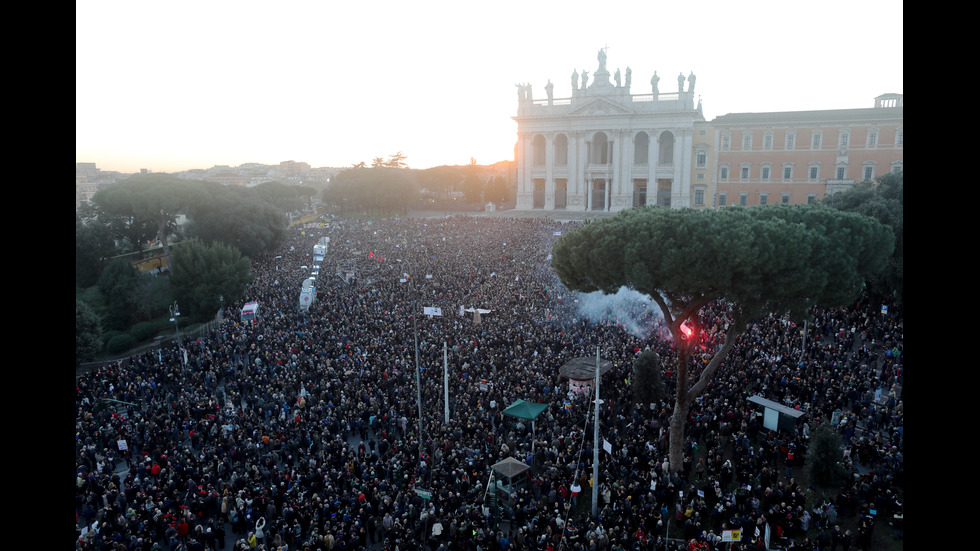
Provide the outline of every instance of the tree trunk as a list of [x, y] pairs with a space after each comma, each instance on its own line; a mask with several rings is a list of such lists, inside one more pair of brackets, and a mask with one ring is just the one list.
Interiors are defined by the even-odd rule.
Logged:
[[[690, 366], [690, 349], [696, 344], [698, 339], [694, 339], [690, 342], [681, 341], [675, 336], [675, 343], [681, 343], [678, 347], [678, 355], [676, 367], [676, 388], [674, 412], [670, 420], [669, 445], [669, 454], [670, 472], [677, 472], [683, 467], [683, 452], [685, 440], [686, 421], [692, 401], [706, 389], [740, 333], [737, 329], [737, 325], [734, 321], [729, 327], [723, 345], [715, 354], [702, 372], [697, 382], [692, 387], [688, 370]], [[700, 331], [695, 333], [700, 338]]]
[[674, 341], [678, 346], [676, 369], [676, 387], [674, 411], [670, 421], [669, 444], [668, 442], [669, 473], [679, 472], [683, 464], [683, 451], [685, 439], [686, 420], [690, 407], [692, 395], [689, 391], [690, 384], [688, 372], [690, 356], [690, 345], [683, 341]]

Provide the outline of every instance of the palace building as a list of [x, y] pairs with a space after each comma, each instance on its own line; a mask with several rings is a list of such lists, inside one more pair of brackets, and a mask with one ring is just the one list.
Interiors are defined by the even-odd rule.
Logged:
[[695, 99], [695, 74], [677, 75], [677, 91], [661, 92], [656, 70], [640, 94], [634, 94], [631, 69], [607, 71], [605, 51], [599, 50], [596, 71], [574, 71], [571, 76], [571, 97], [553, 98], [553, 83], [547, 82], [545, 99], [534, 99], [530, 85], [518, 84], [518, 139], [515, 149], [517, 176], [517, 210], [615, 211], [651, 204], [675, 207], [713, 208], [722, 206], [765, 204], [769, 202], [806, 203], [891, 171], [903, 170], [903, 101], [901, 93], [876, 97], [874, 108], [762, 113], [730, 113], [705, 122], [700, 101]]

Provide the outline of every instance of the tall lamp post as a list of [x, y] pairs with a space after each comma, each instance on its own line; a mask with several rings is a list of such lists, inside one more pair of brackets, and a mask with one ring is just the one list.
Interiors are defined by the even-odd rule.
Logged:
[[[421, 380], [418, 356], [418, 341], [417, 332], [416, 313], [414, 309], [418, 307], [414, 300], [412, 316], [414, 345], [415, 351], [415, 372], [417, 391], [418, 425], [419, 427], [419, 461], [421, 466], [423, 447], [423, 434], [422, 429], [423, 425], [422, 420], [421, 389]], [[406, 261], [409, 265], [409, 273], [406, 280], [412, 290], [413, 298], [416, 294], [414, 284], [411, 278], [411, 264]]]

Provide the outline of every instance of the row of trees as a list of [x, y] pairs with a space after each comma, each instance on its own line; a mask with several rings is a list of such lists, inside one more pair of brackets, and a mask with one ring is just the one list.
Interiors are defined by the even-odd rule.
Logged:
[[[314, 189], [272, 182], [249, 188], [226, 186], [213, 182], [187, 181], [168, 174], [136, 175], [107, 187], [94, 195], [92, 203], [76, 210], [76, 283], [81, 286], [93, 286], [108, 259], [121, 255], [143, 252], [152, 242], [160, 243], [164, 256], [171, 262], [169, 236], [178, 240], [196, 238], [207, 243], [216, 242], [237, 248], [244, 256], [253, 256], [278, 244], [285, 238], [288, 221], [286, 213], [307, 207], [315, 193]], [[179, 229], [176, 222], [178, 214], [186, 215], [188, 223]]]
[[422, 170], [406, 169], [396, 155], [387, 163], [379, 157], [371, 168], [362, 163], [338, 174], [327, 187], [322, 196], [324, 201], [337, 207], [343, 212], [358, 211], [370, 214], [380, 214], [388, 212], [401, 212], [418, 207], [419, 198], [427, 191], [430, 195], [443, 200], [449, 200], [456, 197], [455, 193], [461, 193], [464, 202], [482, 204], [486, 202], [506, 202], [513, 199], [514, 193], [507, 177], [495, 176], [485, 180], [484, 173], [485, 167], [476, 164], [475, 158], [467, 166], [440, 166]]

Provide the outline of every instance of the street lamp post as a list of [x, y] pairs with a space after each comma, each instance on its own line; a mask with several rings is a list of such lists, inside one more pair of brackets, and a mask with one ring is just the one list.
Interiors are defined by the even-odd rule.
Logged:
[[[419, 427], [419, 460], [421, 465], [424, 440], [423, 439], [423, 432], [421, 394], [421, 379], [418, 356], [418, 344], [416, 316], [415, 308], [419, 305], [413, 300], [413, 310], [412, 315], [415, 356], [415, 372], [417, 391], [418, 425]], [[411, 273], [408, 273], [407, 282], [411, 286], [413, 298], [416, 295]], [[412, 271], [411, 264], [406, 261], [409, 265], [410, 272]]]

